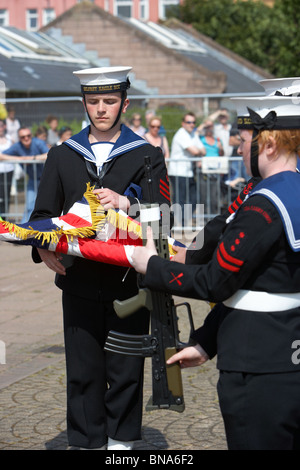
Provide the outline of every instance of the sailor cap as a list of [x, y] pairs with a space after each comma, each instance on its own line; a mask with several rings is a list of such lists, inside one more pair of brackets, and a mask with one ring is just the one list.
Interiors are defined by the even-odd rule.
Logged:
[[294, 88], [300, 84], [295, 84], [296, 80], [288, 79], [268, 80], [260, 82], [265, 89], [266, 96], [231, 98], [236, 108], [237, 114], [237, 125], [238, 129], [252, 130], [253, 132], [251, 143], [251, 170], [252, 176], [260, 176], [258, 161], [259, 153], [258, 142], [256, 138], [260, 131], [287, 130], [300, 129], [300, 98], [297, 96], [299, 91]]
[[92, 68], [75, 71], [72, 73], [79, 78], [81, 86], [82, 94], [89, 93], [97, 94], [100, 93], [107, 93], [120, 91], [124, 91], [130, 87], [130, 82], [128, 78], [128, 74], [133, 67], [117, 66], [115, 67], [106, 67]]
[[289, 77], [287, 78], [281, 78], [261, 80], [259, 83], [264, 87], [266, 95], [270, 96], [274, 95], [275, 96], [300, 96], [300, 77]]
[[237, 114], [237, 124], [239, 129], [255, 129], [256, 131], [267, 130], [300, 129], [300, 99], [293, 97], [279, 96], [271, 95], [273, 96], [258, 97], [232, 98], [236, 108]]

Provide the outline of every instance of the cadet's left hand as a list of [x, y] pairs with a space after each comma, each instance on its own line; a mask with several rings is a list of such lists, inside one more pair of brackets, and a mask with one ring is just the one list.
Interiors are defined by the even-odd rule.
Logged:
[[102, 189], [97, 189], [92, 192], [97, 195], [97, 197], [101, 204], [105, 210], [112, 209], [120, 209], [124, 211], [125, 212], [127, 212], [130, 206], [130, 203], [127, 197], [119, 194], [113, 191], [108, 188], [100, 188]]
[[172, 356], [167, 362], [168, 366], [169, 365], [173, 364], [178, 361], [181, 368], [194, 367], [199, 366], [206, 362], [209, 358], [207, 354], [199, 344], [197, 344], [194, 346], [187, 347]]
[[154, 242], [151, 227], [147, 227], [147, 242], [145, 246], [135, 246], [132, 257], [132, 261], [131, 263], [135, 270], [140, 273], [145, 275], [149, 259], [154, 255], [158, 255]]

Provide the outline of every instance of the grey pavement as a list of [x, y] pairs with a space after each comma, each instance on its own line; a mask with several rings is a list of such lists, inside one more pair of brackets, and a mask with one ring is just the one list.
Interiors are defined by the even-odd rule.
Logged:
[[[31, 248], [0, 242], [1, 273], [0, 292], [1, 303], [0, 320], [0, 450], [72, 450], [68, 445], [66, 430], [66, 396], [65, 369], [61, 301], [61, 292], [53, 284], [54, 274], [43, 265], [35, 265], [31, 260]], [[134, 449], [154, 451], [167, 450], [191, 451], [198, 450], [227, 450], [222, 419], [220, 413], [216, 388], [218, 373], [213, 360], [198, 368], [183, 369], [182, 373], [186, 408], [183, 414], [167, 410], [143, 411], [143, 439], [135, 443]], [[189, 300], [193, 311], [195, 326], [200, 326], [210, 307], [204, 302]], [[146, 359], [144, 397], [145, 405], [151, 394], [151, 366], [150, 359]], [[183, 319], [181, 327], [184, 337], [187, 333], [185, 323]]]

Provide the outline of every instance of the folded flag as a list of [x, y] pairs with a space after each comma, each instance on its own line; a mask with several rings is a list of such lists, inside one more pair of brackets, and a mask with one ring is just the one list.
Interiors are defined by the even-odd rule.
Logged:
[[[105, 212], [89, 183], [82, 199], [74, 204], [66, 215], [57, 217], [32, 221], [19, 225], [6, 221], [0, 220], [0, 241], [4, 241], [46, 249], [50, 251], [81, 257], [95, 261], [127, 267], [131, 267], [130, 261], [134, 246], [142, 245], [142, 231], [140, 223], [119, 210], [111, 209]], [[169, 248], [171, 257], [176, 252], [173, 247], [181, 244], [169, 237]]]

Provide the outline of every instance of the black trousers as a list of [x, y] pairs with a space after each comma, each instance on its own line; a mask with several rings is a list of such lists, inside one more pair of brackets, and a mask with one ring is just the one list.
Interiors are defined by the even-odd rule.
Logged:
[[107, 436], [122, 441], [128, 441], [141, 439], [144, 358], [130, 357], [104, 351], [103, 348], [109, 329], [130, 334], [143, 334], [148, 333], [149, 314], [147, 309], [142, 309], [126, 319], [119, 319], [115, 313], [111, 302], [97, 302], [64, 293], [63, 298], [65, 346], [66, 354], [67, 386], [67, 431], [70, 445], [88, 448], [95, 448], [103, 446], [107, 441]]
[[224, 421], [227, 440], [229, 450], [300, 450], [300, 371], [285, 373], [253, 374], [221, 371], [218, 386], [220, 405]]

